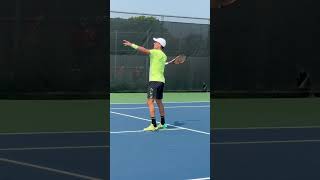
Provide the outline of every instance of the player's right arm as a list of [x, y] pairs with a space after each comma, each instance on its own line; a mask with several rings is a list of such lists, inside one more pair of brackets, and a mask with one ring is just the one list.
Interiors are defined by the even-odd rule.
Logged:
[[145, 48], [141, 46], [139, 46], [130, 42], [126, 40], [123, 40], [123, 44], [126, 46], [129, 46], [144, 54], [148, 54], [146, 55], [150, 54], [150, 50]]

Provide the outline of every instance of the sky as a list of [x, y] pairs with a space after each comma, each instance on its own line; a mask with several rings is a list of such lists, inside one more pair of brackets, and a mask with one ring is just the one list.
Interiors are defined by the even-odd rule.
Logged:
[[210, 18], [210, 0], [111, 0], [110, 5], [110, 11], [121, 11], [139, 13], [168, 15], [179, 16], [193, 17], [206, 18]]

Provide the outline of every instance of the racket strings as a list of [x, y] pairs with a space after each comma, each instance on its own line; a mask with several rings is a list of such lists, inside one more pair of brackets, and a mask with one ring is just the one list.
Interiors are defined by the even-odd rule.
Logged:
[[183, 63], [186, 59], [186, 56], [185, 55], [181, 55], [179, 56], [175, 59], [174, 64], [179, 64]]

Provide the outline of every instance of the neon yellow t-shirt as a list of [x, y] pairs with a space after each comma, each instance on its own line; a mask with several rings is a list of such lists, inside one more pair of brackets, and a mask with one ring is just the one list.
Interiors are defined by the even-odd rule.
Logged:
[[165, 82], [164, 74], [165, 64], [167, 60], [167, 57], [163, 51], [157, 49], [154, 49], [150, 50], [150, 55], [149, 53], [150, 58], [150, 62], [149, 77], [149, 81], [154, 81]]

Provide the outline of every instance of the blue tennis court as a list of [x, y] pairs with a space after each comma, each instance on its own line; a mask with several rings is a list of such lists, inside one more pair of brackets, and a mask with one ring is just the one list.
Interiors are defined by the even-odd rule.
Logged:
[[216, 179], [222, 180], [237, 179], [282, 180], [320, 179], [320, 174], [318, 170], [320, 166], [320, 160], [319, 156], [320, 148], [320, 126], [319, 122], [320, 112], [318, 109], [319, 105], [319, 98], [249, 98], [229, 99], [215, 99], [213, 111], [214, 118], [211, 123], [211, 142], [212, 176]]
[[46, 132], [24, 133], [1, 133], [0, 136], [0, 179], [7, 180], [36, 179], [57, 180], [74, 180], [78, 179], [99, 180], [109, 179], [109, 175], [106, 169], [108, 166], [108, 155], [109, 148], [107, 138], [107, 131], [92, 131], [82, 132], [76, 131], [74, 132]]
[[[141, 130], [150, 123], [148, 109], [145, 104], [112, 104], [110, 110], [110, 128], [111, 132], [110, 145], [110, 161], [111, 179], [124, 180], [128, 179], [151, 180], [163, 180], [210, 179], [210, 109], [209, 102], [189, 102], [185, 103], [165, 103], [166, 113], [166, 122], [169, 124], [168, 129], [154, 132], [145, 132]], [[159, 117], [157, 109], [157, 117]]]
[[212, 153], [213, 176], [217, 179], [252, 179], [267, 180], [274, 179], [289, 180], [312, 179], [320, 179], [320, 175], [318, 171], [320, 164], [318, 153], [320, 152], [320, 127], [316, 126], [310, 127], [271, 127], [249, 128], [218, 128], [211, 131], [212, 140], [211, 147]]

